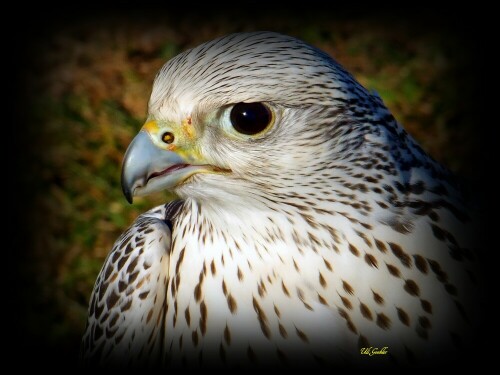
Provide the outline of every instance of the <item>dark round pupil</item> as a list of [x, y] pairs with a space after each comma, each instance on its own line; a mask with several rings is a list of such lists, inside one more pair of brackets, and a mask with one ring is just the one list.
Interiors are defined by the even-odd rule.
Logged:
[[264, 130], [270, 123], [272, 119], [272, 115], [268, 107], [261, 103], [239, 103], [234, 105], [230, 114], [230, 120], [234, 129], [240, 133], [248, 135], [254, 135]]

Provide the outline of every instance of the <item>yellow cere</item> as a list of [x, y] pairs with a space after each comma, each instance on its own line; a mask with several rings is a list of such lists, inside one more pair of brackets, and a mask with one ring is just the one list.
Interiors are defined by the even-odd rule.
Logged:
[[157, 122], [154, 120], [150, 120], [152, 121], [148, 121], [143, 125], [142, 130], [143, 130], [151, 134], [154, 134], [158, 132], [159, 131], [159, 127]]
[[[171, 144], [168, 144], [167, 140], [163, 138], [161, 139], [161, 143], [155, 144], [159, 147], [174, 152], [189, 161], [194, 162], [204, 163], [203, 159], [195, 145], [196, 133], [192, 122], [191, 115], [183, 120], [180, 127], [181, 131], [180, 132], [174, 131], [173, 126], [169, 127], [172, 131], [172, 136], [174, 136], [175, 142]], [[150, 120], [144, 124], [141, 130], [146, 132], [152, 135], [156, 135], [165, 130], [161, 128], [159, 122], [155, 120]]]

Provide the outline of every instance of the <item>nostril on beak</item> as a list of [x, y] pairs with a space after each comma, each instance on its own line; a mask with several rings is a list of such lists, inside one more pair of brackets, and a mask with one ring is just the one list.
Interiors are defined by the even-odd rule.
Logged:
[[164, 143], [169, 144], [173, 143], [175, 139], [175, 137], [173, 133], [171, 132], [164, 132], [161, 138]]

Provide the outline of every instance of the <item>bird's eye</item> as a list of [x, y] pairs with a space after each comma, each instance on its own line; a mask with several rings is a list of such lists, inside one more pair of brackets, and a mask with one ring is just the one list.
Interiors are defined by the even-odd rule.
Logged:
[[266, 129], [273, 121], [273, 114], [267, 105], [259, 102], [253, 103], [238, 103], [233, 106], [230, 113], [230, 122], [234, 129], [239, 133], [247, 135], [255, 135]]

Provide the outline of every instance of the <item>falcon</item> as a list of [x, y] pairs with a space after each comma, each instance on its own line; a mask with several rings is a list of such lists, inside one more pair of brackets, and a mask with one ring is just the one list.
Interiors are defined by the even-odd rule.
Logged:
[[83, 363], [106, 367], [258, 368], [268, 366], [313, 367], [320, 366], [391, 366], [428, 363], [451, 357], [470, 336], [477, 320], [477, 269], [474, 214], [450, 172], [431, 158], [400, 126], [377, 95], [365, 89], [329, 55], [293, 37], [268, 32], [230, 34], [182, 53], [165, 64], [155, 78], [146, 122], [125, 153], [121, 176], [124, 195], [131, 204], [134, 197], [168, 189], [179, 198], [140, 215], [115, 243], [100, 272], [92, 294], [82, 346]]

